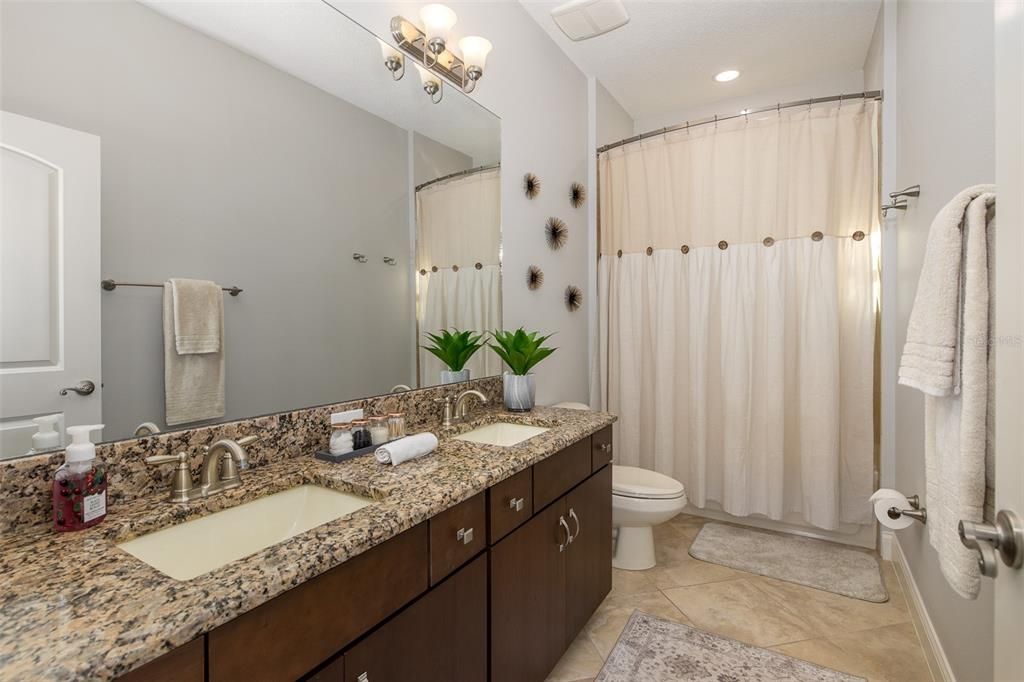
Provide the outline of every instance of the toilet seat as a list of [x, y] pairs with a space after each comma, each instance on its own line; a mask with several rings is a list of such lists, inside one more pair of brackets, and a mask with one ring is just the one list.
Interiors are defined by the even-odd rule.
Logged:
[[613, 465], [613, 479], [612, 486], [614, 495], [639, 499], [676, 499], [685, 496], [684, 486], [678, 481], [668, 476], [652, 471], [635, 467]]

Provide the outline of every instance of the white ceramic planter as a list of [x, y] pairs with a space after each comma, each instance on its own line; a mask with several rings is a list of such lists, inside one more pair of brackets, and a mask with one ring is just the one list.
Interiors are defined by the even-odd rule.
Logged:
[[470, 369], [463, 369], [459, 371], [453, 371], [445, 369], [440, 372], [440, 384], [449, 384], [470, 381]]
[[533, 374], [522, 375], [507, 374], [503, 376], [504, 386], [504, 400], [506, 408], [510, 411], [519, 412], [526, 412], [532, 410], [535, 404], [535, 380]]

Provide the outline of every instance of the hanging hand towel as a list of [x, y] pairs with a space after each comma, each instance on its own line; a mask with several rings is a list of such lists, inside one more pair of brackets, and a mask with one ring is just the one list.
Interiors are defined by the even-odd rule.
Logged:
[[381, 446], [375, 452], [376, 460], [382, 464], [390, 463], [394, 466], [409, 460], [424, 456], [434, 451], [438, 445], [438, 439], [433, 433], [426, 432], [406, 437]]
[[211, 281], [187, 279], [170, 279], [173, 303], [173, 326], [175, 347], [178, 354], [219, 353], [222, 347], [223, 309], [223, 293], [219, 285]]
[[[166, 422], [169, 426], [223, 417], [225, 413], [224, 364], [224, 355], [219, 342], [217, 352], [194, 352], [181, 355], [176, 346], [174, 294], [172, 283], [165, 283], [163, 297], [163, 322], [165, 377], [165, 402]], [[223, 330], [223, 305], [218, 306], [218, 330]]]
[[961, 328], [961, 267], [964, 234], [961, 229], [968, 205], [980, 195], [994, 193], [994, 185], [978, 185], [963, 190], [938, 212], [930, 227], [924, 261], [908, 326], [907, 337], [899, 370], [899, 383], [922, 391], [927, 395], [941, 397], [958, 393], [960, 385], [957, 350]]
[[[930, 543], [937, 551], [941, 571], [953, 589], [964, 598], [975, 599], [980, 589], [980, 576], [975, 553], [962, 545], [957, 534], [959, 520], [983, 521], [986, 487], [987, 413], [990, 408], [989, 341], [991, 337], [990, 292], [992, 274], [989, 263], [989, 245], [994, 194], [983, 191], [967, 202], [962, 221], [963, 259], [950, 274], [949, 288], [958, 293], [956, 307], [958, 320], [954, 361], [958, 378], [956, 393], [937, 397], [925, 391], [925, 445], [927, 528]], [[900, 383], [916, 386], [903, 380], [902, 370]], [[921, 286], [926, 286], [923, 272]]]

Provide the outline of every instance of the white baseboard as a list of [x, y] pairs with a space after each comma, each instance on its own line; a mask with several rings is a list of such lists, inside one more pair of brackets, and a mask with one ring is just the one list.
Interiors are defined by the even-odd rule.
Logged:
[[892, 557], [893, 566], [902, 585], [925, 656], [935, 682], [957, 682], [928, 612], [896, 534], [891, 531], [881, 531], [881, 543], [884, 557], [886, 545]]

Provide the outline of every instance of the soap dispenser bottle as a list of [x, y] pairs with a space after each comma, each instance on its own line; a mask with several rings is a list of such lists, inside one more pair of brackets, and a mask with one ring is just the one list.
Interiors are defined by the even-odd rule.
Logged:
[[35, 418], [32, 420], [37, 426], [37, 431], [32, 437], [32, 453], [40, 452], [61, 446], [60, 434], [55, 430], [55, 426], [59, 420], [59, 415], [54, 414]]
[[53, 484], [53, 509], [54, 527], [56, 531], [69, 531], [80, 530], [94, 526], [102, 522], [106, 515], [107, 472], [104, 463], [96, 458], [95, 446], [88, 437], [92, 431], [102, 429], [103, 425], [70, 426], [66, 430], [72, 440], [65, 450], [65, 462], [56, 472]]

